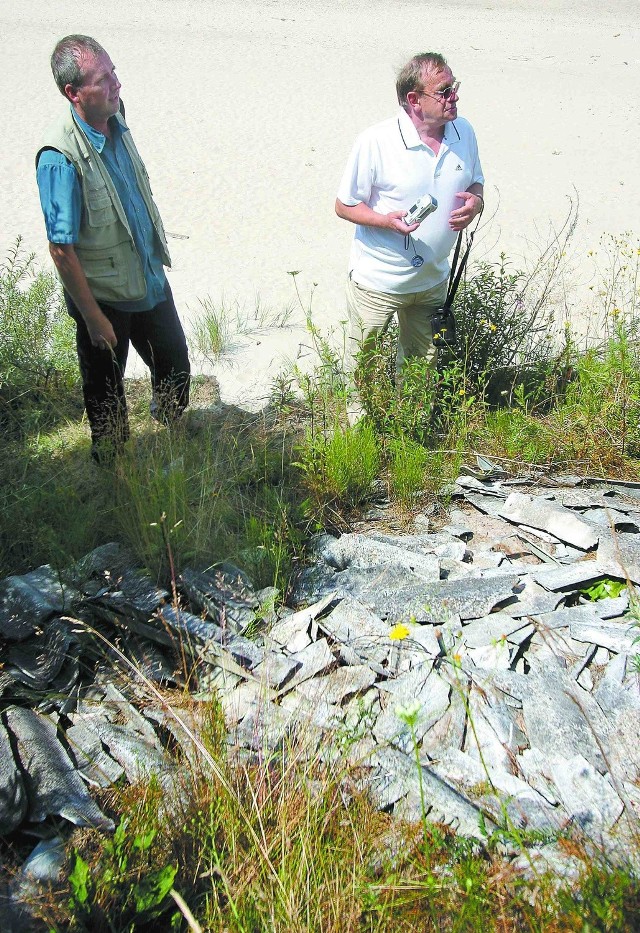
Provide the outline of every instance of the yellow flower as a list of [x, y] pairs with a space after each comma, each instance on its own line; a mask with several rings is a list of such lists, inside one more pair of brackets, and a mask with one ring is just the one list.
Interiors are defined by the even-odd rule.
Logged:
[[389, 631], [389, 638], [392, 640], [403, 640], [411, 634], [410, 630], [406, 624], [402, 623], [398, 623]]
[[612, 316], [618, 316], [621, 312], [619, 308], [615, 307], [616, 308], [613, 308], [611, 312]]

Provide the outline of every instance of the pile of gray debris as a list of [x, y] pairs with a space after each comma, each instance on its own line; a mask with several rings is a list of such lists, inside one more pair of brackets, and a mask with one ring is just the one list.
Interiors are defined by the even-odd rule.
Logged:
[[[179, 605], [116, 545], [103, 545], [62, 575], [47, 566], [0, 582], [1, 695], [0, 750], [0, 834], [41, 831], [42, 841], [14, 886], [15, 898], [37, 877], [53, 878], [63, 865], [59, 816], [73, 825], [113, 826], [91, 797], [91, 788], [157, 776], [167, 788], [179, 794], [175, 750], [191, 761], [197, 753], [191, 738], [147, 684], [180, 685], [186, 666], [195, 697], [188, 728], [198, 731], [198, 704], [217, 692], [226, 716], [230, 760], [241, 765], [284, 753], [339, 766], [353, 785], [365, 788], [379, 807], [411, 821], [427, 815], [473, 837], [504, 826], [537, 831], [538, 843], [521, 863], [526, 870], [536, 861], [569, 874], [577, 867], [552, 841], [559, 831], [579, 833], [583, 841], [619, 863], [631, 859], [640, 819], [640, 691], [638, 682], [634, 586], [640, 584], [640, 485], [563, 476], [512, 480], [483, 463], [456, 481], [448, 525], [431, 532], [427, 515], [417, 516], [414, 534], [383, 533], [384, 507], [369, 515], [366, 532], [316, 538], [312, 548], [313, 562], [298, 574], [285, 610], [266, 612], [270, 591], [255, 592], [245, 573], [230, 564], [183, 569], [178, 580]], [[114, 673], [124, 656], [141, 672], [123, 679]], [[414, 755], [418, 747], [424, 801]]]

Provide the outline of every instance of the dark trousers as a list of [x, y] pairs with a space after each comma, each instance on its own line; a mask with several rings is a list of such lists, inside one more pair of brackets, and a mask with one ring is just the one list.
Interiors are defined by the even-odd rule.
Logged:
[[92, 346], [86, 326], [78, 309], [69, 295], [65, 291], [65, 299], [69, 313], [76, 323], [76, 343], [82, 382], [85, 406], [91, 429], [94, 454], [101, 445], [119, 449], [129, 436], [128, 416], [123, 380], [130, 343], [150, 369], [153, 394], [150, 413], [158, 420], [166, 424], [179, 417], [189, 402], [190, 368], [186, 341], [168, 282], [165, 288], [165, 300], [151, 310], [138, 312], [122, 312], [102, 303], [98, 305], [112, 324], [117, 340], [117, 346], [113, 351]]

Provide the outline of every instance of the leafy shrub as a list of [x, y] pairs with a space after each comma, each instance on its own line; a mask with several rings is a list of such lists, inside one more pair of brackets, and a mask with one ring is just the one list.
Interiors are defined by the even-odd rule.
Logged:
[[516, 376], [515, 368], [524, 368], [530, 372], [539, 370], [542, 384], [546, 373], [557, 353], [553, 332], [554, 314], [543, 298], [536, 294], [531, 301], [528, 289], [531, 281], [523, 271], [510, 271], [506, 258], [503, 253], [498, 263], [480, 262], [469, 279], [461, 283], [456, 299], [455, 309], [458, 345], [456, 349], [456, 356], [463, 366], [467, 377], [475, 386], [484, 387], [490, 379], [502, 374]]
[[68, 390], [77, 380], [77, 364], [75, 352], [74, 325], [64, 309], [61, 291], [53, 274], [34, 270], [34, 255], [25, 255], [19, 237], [0, 269], [0, 419], [5, 424], [36, 423], [54, 413], [56, 392], [61, 389]]

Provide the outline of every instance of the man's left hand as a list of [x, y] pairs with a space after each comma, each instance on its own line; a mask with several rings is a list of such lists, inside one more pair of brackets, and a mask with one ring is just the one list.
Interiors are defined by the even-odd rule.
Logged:
[[482, 198], [468, 191], [464, 191], [456, 193], [456, 197], [460, 199], [464, 202], [461, 207], [457, 208], [451, 212], [449, 223], [450, 228], [457, 232], [466, 228], [481, 211], [483, 205]]

